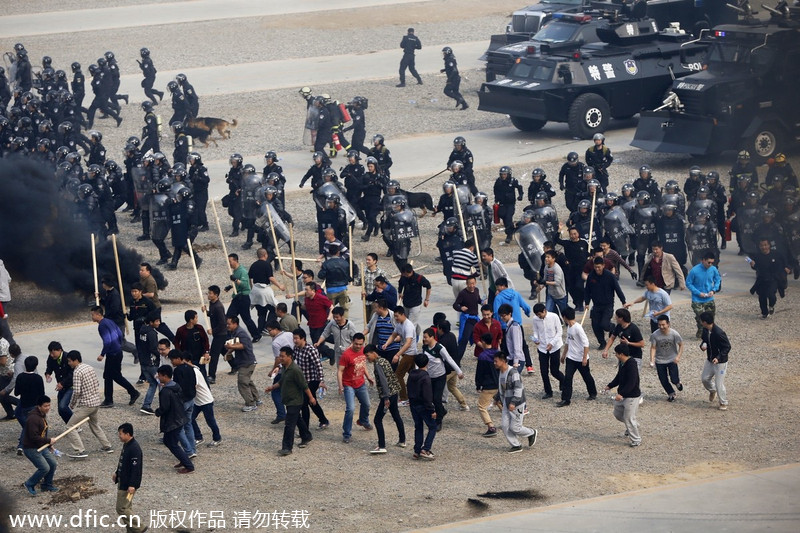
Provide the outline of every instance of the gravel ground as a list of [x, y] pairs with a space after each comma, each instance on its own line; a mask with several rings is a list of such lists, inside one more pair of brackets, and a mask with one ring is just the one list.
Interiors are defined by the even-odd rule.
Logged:
[[[133, 419], [145, 454], [145, 479], [134, 506], [147, 517], [151, 509], [225, 510], [230, 531], [234, 511], [309, 510], [311, 531], [396, 531], [430, 526], [461, 519], [797, 461], [800, 456], [796, 423], [800, 410], [797, 393], [800, 379], [785, 370], [800, 363], [800, 346], [791, 331], [800, 306], [794, 281], [772, 321], [756, 321], [757, 301], [750, 295], [727, 290], [718, 298], [718, 322], [729, 334], [733, 347], [727, 384], [732, 408], [726, 413], [712, 408], [699, 380], [703, 357], [691, 335], [695, 322], [687, 304], [675, 308], [672, 325], [686, 337], [687, 347], [681, 368], [685, 390], [674, 405], [667, 402], [653, 370], [643, 370], [642, 387], [646, 399], [639, 416], [644, 442], [639, 449], [628, 449], [622, 426], [612, 418], [610, 401], [583, 402], [584, 385], [576, 378], [573, 406], [556, 410], [553, 401], [542, 401], [539, 375], [524, 377], [532, 411], [525, 423], [541, 430], [537, 445], [521, 455], [505, 456], [505, 439], [482, 439], [473, 381], [475, 363], [468, 354], [464, 359], [465, 380], [460, 385], [472, 410], [464, 413], [453, 406], [433, 446], [438, 459], [430, 464], [413, 462], [410, 449], [391, 448], [386, 456], [373, 457], [365, 452], [376, 445], [374, 432], [356, 431], [351, 445], [342, 444], [339, 429], [345, 404], [333, 392], [321, 401], [332, 427], [315, 433], [311, 446], [286, 458], [276, 458], [282, 427], [268, 424], [274, 414], [267, 404], [255, 413], [241, 413], [234, 377], [223, 375], [214, 389], [224, 445], [216, 449], [200, 448], [196, 472], [188, 481], [169, 472], [174, 460], [157, 441], [157, 422], [125, 406], [103, 412], [102, 420], [109, 437], [120, 422]], [[440, 91], [444, 81], [409, 87], [398, 100], [392, 82], [381, 80], [356, 84], [337, 84], [325, 89], [341, 100], [360, 93], [370, 98], [368, 134], [379, 131], [391, 137], [474, 130], [505, 125], [502, 115], [454, 111]], [[202, 105], [219, 116], [243, 119], [232, 140], [202, 153], [206, 159], [223, 158], [233, 151], [256, 153], [267, 147], [285, 150], [299, 149], [301, 103], [293, 90], [204, 99]], [[17, 280], [13, 283], [12, 328], [21, 331], [86, 322], [86, 314], [77, 297], [46, 294]], [[658, 183], [677, 177], [682, 184], [689, 165], [696, 164], [725, 173], [730, 161], [666, 157], [636, 151], [619, 154], [614, 164], [611, 188], [618, 191], [623, 182], [633, 180], [641, 163], [651, 163]], [[426, 217], [419, 220], [424, 249], [414, 263], [435, 285], [432, 310], [449, 311], [452, 297], [433, 258], [435, 227], [442, 219]], [[313, 214], [306, 191], [289, 193], [287, 207], [296, 220], [297, 256], [313, 257], [316, 251]], [[185, 258], [177, 272], [167, 272], [170, 283], [161, 298], [168, 312], [196, 306], [194, 280]], [[226, 264], [213, 228], [197, 237], [205, 262], [200, 272], [202, 284], [224, 283]], [[89, 473], [102, 488], [116, 465], [116, 457], [95, 453], [82, 463], [61, 459], [57, 478]], [[14, 455], [10, 436], [18, 430], [14, 424], [0, 424], [5, 429], [0, 459], [16, 471], [0, 483], [13, 491], [31, 464]], [[529, 501], [496, 501], [482, 511], [469, 506], [466, 499], [486, 491], [536, 489], [542, 498]], [[138, 132], [142, 112], [128, 105], [121, 130], [105, 129], [109, 151], [117, 155], [123, 137]], [[76, 506], [18, 496], [17, 512], [71, 514]], [[729, 286], [752, 279], [732, 250], [723, 253], [722, 271]], [[498, 246], [503, 236], [496, 233], [495, 250], [521, 288], [526, 286], [516, 265], [517, 246]], [[151, 243], [136, 243], [137, 228], [120, 215], [121, 242], [130, 243], [151, 260], [158, 258]], [[592, 351], [592, 370], [599, 388], [613, 377], [615, 364]], [[266, 386], [271, 351], [267, 340], [256, 346], [261, 362], [254, 378], [259, 388]], [[527, 168], [514, 168], [517, 177], [540, 165], [555, 183], [562, 160], [538, 161], [532, 155]], [[80, 504], [114, 516], [113, 494], [92, 496]], [[477, 153], [478, 187], [489, 192], [497, 171], [480, 167], [480, 146], [469, 146]], [[469, 72], [462, 86], [472, 105], [481, 73]], [[375, 250], [382, 256], [383, 243], [374, 239], [367, 246], [356, 240], [356, 256]], [[469, 24], [499, 27], [492, 14], [468, 19]], [[419, 189], [438, 197], [442, 181], [434, 180]], [[623, 274], [623, 288], [630, 299], [640, 292]], [[387, 442], [396, 442], [396, 429], [387, 422]], [[227, 242], [230, 251], [237, 251], [244, 237]], [[127, 36], [124, 45], [135, 51], [140, 42]], [[561, 194], [555, 198], [562, 219], [566, 218]], [[185, 527], [202, 532], [211, 528], [186, 522]], [[383, 258], [380, 264], [395, 275], [391, 261]], [[411, 416], [403, 411], [410, 443]], [[229, 21], [215, 26], [221, 32], [228, 31]], [[757, 334], [759, 352], [750, 349]], [[90, 452], [97, 445], [87, 434]], [[228, 217], [224, 215], [223, 230], [229, 231]], [[403, 32], [387, 32], [392, 41]], [[245, 265], [254, 253], [243, 252]], [[633, 313], [642, 328], [646, 328], [638, 313]], [[325, 367], [329, 380], [333, 380], [331, 367]], [[62, 425], [52, 416], [55, 430]], [[442, 10], [454, 3], [440, 2]], [[765, 351], [773, 357], [754, 356]]]

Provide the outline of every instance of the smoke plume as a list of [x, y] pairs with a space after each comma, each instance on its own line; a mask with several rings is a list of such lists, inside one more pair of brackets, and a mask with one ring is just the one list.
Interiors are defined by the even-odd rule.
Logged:
[[[15, 158], [0, 160], [0, 257], [15, 280], [34, 282], [40, 288], [64, 294], [79, 292], [85, 295], [93, 294], [94, 290], [90, 234], [87, 223], [73, 219], [71, 204], [58, 192], [59, 185], [51, 170], [33, 161]], [[123, 245], [117, 241], [122, 278], [126, 289], [139, 279], [138, 270], [143, 258], [138, 252]], [[117, 280], [114, 256], [111, 240], [97, 240], [98, 280], [107, 275]], [[154, 268], [153, 275], [159, 288], [165, 288], [168, 283], [161, 272]]]

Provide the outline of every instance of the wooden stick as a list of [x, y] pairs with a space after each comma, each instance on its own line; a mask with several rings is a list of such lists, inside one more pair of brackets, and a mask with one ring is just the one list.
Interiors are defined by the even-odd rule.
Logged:
[[316, 262], [317, 262], [321, 259], [318, 257], [296, 257], [294, 258], [301, 261]]
[[596, 196], [597, 188], [593, 192], [592, 201], [589, 232], [588, 239], [588, 245], [589, 251], [591, 254], [592, 246], [592, 240], [593, 228], [595, 217], [596, 200]]
[[[214, 216], [218, 230], [218, 232], [222, 247], [225, 257], [225, 261], [229, 275], [232, 275], [232, 270], [228, 261], [228, 254], [220, 222], [215, 204], [215, 200], [212, 199], [211, 203]], [[238, 293], [235, 282], [231, 285], [233, 286], [234, 295]]]
[[271, 213], [271, 209], [267, 205], [266, 211], [267, 211], [269, 223], [276, 255], [278, 259], [279, 263], [279, 268], [281, 272], [281, 276], [285, 278], [282, 261], [282, 257], [280, 251]]
[[353, 280], [353, 253], [352, 226], [348, 225], [348, 241], [350, 245], [349, 254], [349, 271], [350, 279]]
[[[289, 223], [290, 237], [290, 249], [292, 260], [291, 268], [294, 276], [295, 267], [296, 261], [294, 241], [293, 227], [293, 223]], [[294, 300], [297, 305], [295, 305], [296, 317], [299, 323], [301, 320], [301, 312], [299, 304], [299, 297], [297, 293], [298, 291], [296, 277], [293, 277], [293, 288]]]
[[61, 439], [68, 434], [75, 430], [83, 424], [90, 420], [90, 417], [87, 417], [83, 419], [75, 425], [70, 427], [60, 434], [53, 439], [51, 443], [46, 444], [38, 448], [37, 451], [40, 452], [44, 451], [47, 448], [51, 446], [56, 442]]
[[95, 234], [91, 232], [91, 247], [93, 267], [94, 288], [96, 305], [99, 306], [100, 304], [99, 295], [98, 278], [98, 274], [96, 252], [96, 247]]
[[126, 496], [126, 499], [128, 502], [132, 501], [134, 494], [130, 493], [129, 492]]
[[[473, 226], [472, 229], [473, 236], [475, 243], [477, 259], [478, 259], [480, 279], [481, 281], [481, 287], [484, 295], [488, 295], [486, 287], [486, 281], [484, 277], [482, 268], [481, 263], [481, 257], [478, 238], [477, 233], [475, 226]], [[491, 268], [491, 265], [488, 266]]]
[[588, 316], [590, 307], [587, 305], [583, 314], [583, 316], [581, 320], [580, 325], [583, 326], [586, 318]]
[[[365, 329], [368, 323], [367, 318], [367, 313], [366, 298], [364, 297], [361, 299], [362, 303], [362, 308], [364, 324]], [[362, 291], [365, 286], [365, 275], [366, 263], [361, 270], [361, 283]]]
[[[191, 240], [190, 238], [187, 238], [187, 244], [193, 268], [200, 300], [201, 308], [205, 307], [205, 299], [200, 281], [194, 253]], [[207, 313], [203, 312], [204, 322], [206, 326], [206, 330], [210, 329], [210, 325], [208, 315]]]
[[460, 200], [458, 196], [458, 188], [454, 184], [454, 200], [456, 207], [458, 211], [461, 228], [461, 235], [466, 243], [467, 236], [461, 208]]
[[117, 247], [116, 234], [112, 234], [112, 244], [115, 260], [116, 270], [119, 288], [122, 310], [125, 317], [125, 333], [129, 333], [129, 325], [127, 317], [127, 312], [122, 278], [121, 273]]
[[648, 310], [649, 302], [648, 300], [645, 300], [643, 309], [642, 314], [643, 319], [646, 315]]

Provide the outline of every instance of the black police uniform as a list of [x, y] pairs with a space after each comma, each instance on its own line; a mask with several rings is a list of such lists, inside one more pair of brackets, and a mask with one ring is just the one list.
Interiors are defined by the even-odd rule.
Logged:
[[158, 105], [155, 96], [159, 96], [159, 100], [163, 99], [164, 93], [160, 91], [153, 89], [153, 86], [155, 82], [157, 70], [154, 66], [152, 59], [149, 56], [142, 59], [142, 61], [137, 61], [144, 76], [141, 85], [143, 88], [146, 96], [152, 101], [154, 105]]
[[94, 164], [103, 165], [105, 164], [106, 156], [106, 150], [102, 143], [98, 142], [91, 142], [89, 153], [88, 165]]
[[188, 107], [189, 114], [193, 117], [197, 117], [199, 110], [199, 99], [196, 92], [193, 87], [188, 81], [185, 81], [180, 84], [184, 94]]
[[176, 135], [174, 140], [173, 163], [183, 162], [184, 166], [187, 162], [189, 151], [188, 139], [184, 132], [181, 132]]
[[505, 179], [498, 177], [495, 182], [493, 190], [495, 198], [495, 202], [499, 205], [498, 212], [498, 216], [503, 222], [505, 229], [506, 237], [506, 241], [510, 242], [511, 237], [515, 231], [514, 216], [516, 201], [523, 199], [523, 188], [519, 183], [517, 179], [512, 177]]
[[369, 154], [368, 148], [363, 144], [366, 136], [365, 118], [363, 109], [359, 107], [351, 107], [349, 111], [351, 119], [351, 125], [341, 131], [346, 132], [352, 130], [353, 132], [351, 142], [346, 148], [346, 150], [354, 149], [365, 154]]
[[241, 167], [231, 167], [226, 177], [226, 182], [229, 188], [229, 195], [228, 214], [232, 217], [233, 229], [231, 236], [238, 236], [239, 230], [242, 224], [242, 220], [243, 208], [241, 200], [242, 178], [242, 171]]
[[200, 230], [204, 230], [208, 229], [208, 222], [206, 214], [206, 209], [208, 201], [208, 188], [210, 181], [207, 169], [204, 165], [200, 164], [190, 165], [188, 172], [188, 181], [192, 184], [195, 206], [197, 223]]
[[85, 97], [85, 75], [79, 70], [74, 73], [73, 79], [70, 85], [71, 90], [73, 95], [74, 101], [77, 107], [82, 108], [83, 101]]
[[324, 152], [325, 148], [332, 140], [332, 134], [331, 130], [334, 125], [334, 119], [327, 107], [323, 105], [317, 109], [319, 109], [317, 132], [314, 147], [314, 151]]
[[151, 111], [146, 113], [144, 119], [145, 124], [142, 130], [142, 138], [141, 153], [146, 153], [151, 149], [155, 152], [160, 152], [160, 143], [158, 129], [157, 117], [154, 112]]
[[463, 109], [467, 109], [468, 105], [459, 91], [461, 79], [457, 66], [457, 62], [453, 53], [444, 58], [444, 68], [440, 71], [446, 73], [447, 81], [444, 90], [444, 94], [456, 100], [456, 106], [461, 105]]
[[419, 50], [422, 46], [419, 38], [415, 36], [413, 32], [409, 32], [401, 39], [400, 47], [404, 50], [399, 69], [400, 86], [405, 86], [405, 70], [408, 69], [412, 76], [417, 80], [418, 84], [422, 84], [422, 81], [415, 67], [415, 50]]
[[91, 84], [93, 92], [95, 96], [90, 106], [87, 111], [87, 116], [88, 126], [92, 128], [95, 112], [99, 109], [116, 120], [118, 125], [123, 121], [114, 109], [112, 109], [109, 103], [109, 97], [107, 84], [104, 80], [104, 75], [99, 71], [93, 75]]
[[587, 165], [593, 167], [595, 171], [595, 176], [605, 191], [608, 187], [609, 174], [607, 168], [613, 163], [613, 157], [609, 148], [604, 143], [600, 147], [593, 145], [587, 149], [585, 156], [585, 161]]
[[184, 95], [177, 88], [172, 94], [172, 102], [173, 114], [169, 121], [169, 125], [175, 122], [184, 122], [189, 112], [189, 106]]
[[387, 180], [390, 176], [390, 169], [393, 163], [388, 148], [382, 144], [377, 147], [373, 146], [369, 151], [368, 155], [376, 158], [381, 172]]

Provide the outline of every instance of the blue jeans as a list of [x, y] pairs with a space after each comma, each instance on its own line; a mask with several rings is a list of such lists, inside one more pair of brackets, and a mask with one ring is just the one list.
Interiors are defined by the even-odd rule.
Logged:
[[60, 390], [57, 395], [58, 409], [58, 414], [66, 424], [67, 424], [73, 413], [69, 406], [73, 394], [73, 390], [74, 389], [70, 388], [66, 390]]
[[201, 412], [204, 416], [205, 420], [212, 432], [212, 439], [215, 441], [220, 441], [221, 437], [218, 425], [215, 419], [214, 412], [214, 404], [213, 402], [200, 406], [195, 405], [192, 417], [192, 426], [196, 440], [203, 440], [202, 433], [196, 421]]
[[180, 462], [185, 468], [193, 471], [195, 468], [188, 456], [188, 452], [179, 444], [183, 430], [180, 428], [177, 429], [166, 431], [163, 438], [165, 445], [170, 451]]
[[151, 408], [152, 403], [158, 388], [158, 382], [155, 377], [157, 371], [156, 367], [140, 365], [141, 375], [149, 385], [147, 392], [145, 393], [145, 397], [141, 408]]
[[360, 404], [359, 421], [364, 426], [369, 426], [369, 414], [370, 406], [369, 395], [366, 382], [357, 388], [348, 386], [344, 386], [344, 396], [346, 404], [346, 408], [342, 427], [343, 431], [343, 437], [347, 438], [351, 437], [352, 424], [355, 407], [355, 398], [357, 398]]
[[25, 448], [23, 451], [25, 455], [33, 464], [37, 468], [36, 472], [25, 482], [30, 487], [35, 487], [43, 478], [42, 487], [49, 487], [53, 485], [53, 479], [57, 467], [57, 463], [55, 458], [48, 448], [39, 453], [36, 448]]
[[[437, 431], [437, 421], [431, 417], [433, 413], [423, 405], [410, 404], [411, 412], [414, 422], [414, 453], [418, 454], [423, 450], [430, 451]], [[423, 425], [427, 425], [428, 431], [423, 444]]]
[[[271, 391], [271, 398], [274, 403], [276, 407], [276, 418], [282, 419], [286, 419], [286, 409], [282, 403], [281, 394], [280, 388], [276, 388]], [[283, 373], [279, 373], [273, 380], [273, 385], [279, 383]]]
[[556, 305], [559, 311], [559, 315], [566, 308], [567, 304], [567, 296], [562, 297], [564, 298], [556, 299], [554, 298], [547, 292], [545, 305], [548, 312], [556, 312]]
[[187, 419], [187, 423], [182, 428], [179, 435], [180, 442], [187, 454], [190, 455], [196, 452], [195, 436], [192, 424], [194, 405], [194, 399], [184, 401], [184, 408]]

